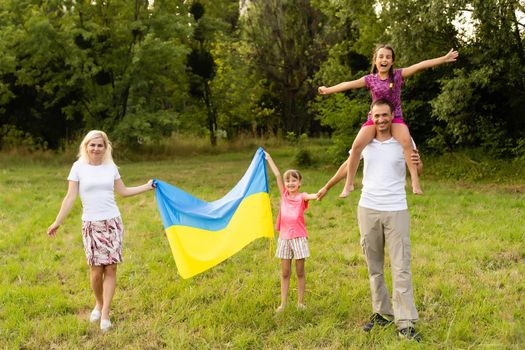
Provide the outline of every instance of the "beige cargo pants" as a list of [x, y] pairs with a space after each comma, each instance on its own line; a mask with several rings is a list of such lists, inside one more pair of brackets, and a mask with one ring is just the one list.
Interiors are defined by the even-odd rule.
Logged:
[[[389, 317], [393, 316], [398, 329], [402, 329], [413, 325], [418, 319], [418, 314], [415, 307], [412, 284], [410, 241], [410, 220], [408, 210], [387, 212], [358, 207], [358, 219], [361, 236], [361, 244], [367, 263], [372, 299], [373, 312]], [[391, 303], [384, 276], [385, 243], [388, 250], [392, 270], [393, 290]]]

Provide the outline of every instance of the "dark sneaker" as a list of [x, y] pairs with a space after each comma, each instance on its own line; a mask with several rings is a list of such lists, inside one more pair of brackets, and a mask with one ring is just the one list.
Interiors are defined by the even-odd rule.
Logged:
[[418, 342], [421, 341], [421, 337], [419, 333], [417, 333], [414, 327], [407, 327], [400, 330], [399, 330], [398, 334], [400, 338], [410, 340], [414, 340]]
[[367, 332], [371, 331], [375, 324], [376, 324], [382, 327], [386, 326], [392, 323], [392, 322], [381, 315], [377, 313], [374, 313], [370, 318], [369, 322], [363, 326], [363, 331]]

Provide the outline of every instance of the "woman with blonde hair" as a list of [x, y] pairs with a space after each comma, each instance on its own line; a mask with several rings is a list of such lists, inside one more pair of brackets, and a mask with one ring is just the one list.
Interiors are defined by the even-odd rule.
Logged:
[[82, 236], [87, 262], [90, 267], [90, 280], [96, 303], [90, 315], [90, 322], [100, 322], [100, 330], [106, 331], [113, 327], [109, 317], [110, 307], [116, 286], [116, 279], [117, 265], [123, 261], [122, 254], [122, 245], [124, 229], [120, 215], [114, 196], [114, 191], [124, 197], [136, 195], [154, 189], [152, 179], [140, 186], [132, 187], [126, 187], [112, 158], [112, 146], [105, 132], [97, 130], [91, 130], [84, 138], [79, 147], [78, 159], [73, 165], [68, 177], [68, 190], [55, 221], [49, 227], [47, 231], [49, 236], [54, 237], [58, 229], [65, 219], [79, 194], [82, 202]]

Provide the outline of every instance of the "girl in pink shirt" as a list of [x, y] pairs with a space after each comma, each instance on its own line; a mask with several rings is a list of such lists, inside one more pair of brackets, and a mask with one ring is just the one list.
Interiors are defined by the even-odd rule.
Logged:
[[279, 232], [279, 236], [276, 257], [281, 258], [281, 303], [275, 312], [282, 312], [286, 306], [290, 282], [291, 269], [292, 259], [295, 259], [296, 272], [298, 281], [297, 283], [298, 295], [298, 307], [304, 310], [305, 272], [304, 268], [305, 258], [310, 256], [308, 245], [307, 234], [304, 217], [304, 212], [308, 206], [308, 201], [317, 199], [317, 194], [309, 194], [305, 192], [299, 192], [302, 178], [301, 174], [296, 170], [287, 170], [282, 178], [278, 169], [270, 155], [265, 152], [268, 163], [276, 178], [278, 187], [281, 194], [280, 210], [278, 215], [276, 228]]
[[[394, 118], [392, 122], [392, 135], [403, 147], [405, 160], [410, 172], [413, 194], [422, 194], [417, 169], [411, 161], [411, 156], [413, 152], [412, 139], [407, 126], [404, 121], [401, 106], [401, 89], [404, 83], [404, 79], [422, 70], [446, 63], [457, 61], [458, 51], [451, 50], [445, 55], [437, 58], [426, 60], [402, 69], [394, 69], [395, 55], [393, 48], [388, 45], [378, 45], [372, 59], [372, 73], [359, 79], [340, 83], [331, 87], [320, 86], [318, 90], [320, 94], [330, 94], [365, 87], [371, 92], [373, 101], [382, 98], [388, 99], [394, 107]], [[366, 145], [375, 138], [375, 129], [369, 113], [368, 119], [361, 128], [352, 145], [352, 151], [347, 162], [347, 176], [344, 188], [339, 197], [347, 197], [354, 188], [354, 177], [358, 167], [361, 154]]]

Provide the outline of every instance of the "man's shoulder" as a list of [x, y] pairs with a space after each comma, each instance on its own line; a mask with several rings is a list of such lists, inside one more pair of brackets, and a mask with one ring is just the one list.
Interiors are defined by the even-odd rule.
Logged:
[[388, 154], [392, 156], [403, 153], [403, 149], [400, 143], [396, 139], [392, 137], [392, 138], [382, 141], [377, 139], [373, 139], [364, 149], [362, 154], [363, 158], [367, 158], [367, 156], [377, 155], [381, 154], [385, 155]]
[[390, 138], [385, 140], [380, 140], [376, 138], [375, 138], [366, 146], [371, 146], [385, 144], [395, 143], [399, 144], [399, 142], [393, 137]]
[[[384, 144], [400, 144], [398, 140], [397, 140], [393, 137], [390, 138], [386, 140], [382, 141], [381, 141], [375, 138], [370, 142], [367, 146], [375, 144], [375, 145]], [[414, 140], [411, 137], [411, 141], [414, 148], [417, 148]]]

